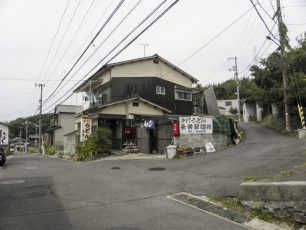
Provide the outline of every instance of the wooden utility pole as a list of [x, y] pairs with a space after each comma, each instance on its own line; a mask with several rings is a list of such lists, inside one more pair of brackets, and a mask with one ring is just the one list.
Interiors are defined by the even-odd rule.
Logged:
[[240, 87], [239, 83], [238, 70], [238, 64], [237, 59], [238, 59], [235, 55], [235, 57], [228, 58], [229, 60], [234, 59], [235, 63], [235, 67], [234, 65], [233, 69], [235, 72], [236, 89], [237, 98], [238, 104], [238, 120], [241, 121], [241, 116], [240, 109], [241, 111], [240, 104]]
[[25, 132], [26, 134], [25, 141], [26, 139], [25, 144], [25, 153], [29, 152], [28, 151], [28, 120], [26, 120], [25, 123]]
[[281, 65], [282, 71], [283, 85], [284, 103], [285, 121], [286, 131], [291, 131], [290, 116], [289, 112], [288, 99], [288, 83], [287, 64], [284, 59], [285, 49], [285, 39], [284, 28], [284, 24], [282, 19], [281, 8], [280, 0], [276, 0], [277, 8], [276, 15], [277, 13], [278, 25], [279, 34], [281, 53]]
[[38, 145], [39, 150], [39, 154], [41, 154], [41, 150], [42, 138], [42, 102], [43, 88], [45, 85], [41, 83], [37, 84], [34, 84], [39, 87], [40, 87], [40, 98], [39, 102], [40, 104], [39, 108], [40, 112], [39, 119], [39, 147]]

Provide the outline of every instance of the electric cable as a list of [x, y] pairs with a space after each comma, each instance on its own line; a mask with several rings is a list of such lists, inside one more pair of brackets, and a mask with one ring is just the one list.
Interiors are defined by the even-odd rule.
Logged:
[[80, 30], [80, 29], [88, 15], [95, 1], [96, 0], [92, 0], [91, 4], [90, 5], [87, 9], [83, 17], [74, 34], [69, 42], [69, 43], [61, 57], [53, 71], [50, 75], [48, 79], [47, 80], [51, 79], [51, 78], [54, 74], [58, 67], [62, 62], [63, 59], [67, 53], [72, 44], [74, 40], [78, 34]]
[[[176, 4], [180, 1], [178, 0], [177, 0], [170, 5], [160, 14], [140, 32], [127, 44], [108, 61], [109, 62], [119, 55], [123, 50], [124, 50], [130, 45], [140, 36], [153, 25], [169, 10]], [[83, 77], [83, 79], [87, 77], [99, 64], [100, 66], [101, 61], [100, 61]], [[60, 104], [61, 104], [65, 101], [71, 96], [73, 95], [74, 91], [63, 100], [62, 101]], [[46, 109], [44, 110], [48, 110], [50, 108], [59, 101], [60, 101], [61, 98], [59, 99]], [[61, 96], [63, 97], [66, 96], [69, 92], [68, 90], [65, 95]], [[78, 83], [71, 88], [71, 91], [74, 87], [78, 85]], [[52, 108], [48, 113], [54, 110]]]
[[79, 0], [75, 9], [74, 10], [73, 14], [70, 19], [68, 24], [60, 41], [55, 52], [47, 70], [44, 75], [46, 77], [52, 65], [59, 50], [60, 46], [61, 46], [64, 39], [68, 31], [71, 24], [78, 9], [81, 2], [81, 0]]
[[[144, 23], [163, 5], [168, 1], [166, 0], [165, 0], [161, 3], [148, 15], [131, 31], [119, 42], [116, 45], [108, 54], [103, 57], [105, 58], [100, 59], [100, 63], [103, 61], [116, 49], [133, 33]], [[135, 10], [135, 9], [142, 0], [140, 2], [139, 0], [130, 11], [117, 25], [110, 33], [102, 42], [98, 47], [98, 49], [99, 49], [114, 31], [116, 29], [117, 29], [132, 11]], [[74, 77], [77, 72], [86, 64], [95, 53], [94, 51], [83, 63], [75, 72], [69, 79], [70, 80]], [[68, 81], [66, 81], [66, 82], [61, 88], [58, 92], [62, 90], [67, 84]], [[53, 91], [53, 95], [55, 92], [56, 91]]]
[[[212, 38], [199, 48], [195, 51], [180, 62], [177, 66], [179, 66], [186, 62], [187, 61], [199, 52], [204, 48], [208, 46], [210, 44], [225, 32], [232, 26], [236, 23], [242, 18], [246, 15], [249, 14], [247, 13], [253, 9], [253, 7], [252, 7], [247, 10], [241, 15], [228, 25], [228, 26], [218, 33]], [[171, 70], [169, 71], [162, 76], [165, 76], [174, 70]]]
[[61, 81], [55, 89], [47, 98], [45, 101], [45, 102], [49, 100], [54, 94], [56, 91], [61, 85], [73, 69], [81, 59], [87, 51], [94, 41], [99, 35], [106, 26], [116, 13], [124, 2], [126, 0], [121, 0], [119, 3], [108, 18], [99, 30], [94, 37], [87, 46], [80, 56], [74, 64], [70, 69], [65, 75], [62, 79]]
[[[98, 21], [95, 25], [91, 31], [91, 35], [90, 33], [89, 35], [82, 44], [71, 60], [68, 65], [69, 66], [70, 66], [78, 55], [80, 51], [81, 51], [83, 47], [90, 38], [92, 39], [92, 34], [93, 32], [97, 27], [105, 15], [106, 13], [109, 9], [115, 0], [112, 0], [107, 7], [101, 16]], [[68, 67], [65, 71], [63, 72], [67, 72], [67, 71]]]
[[[253, 59], [248, 65], [248, 66], [243, 69], [243, 70], [239, 72], [239, 76], [240, 75], [250, 67], [251, 67], [251, 66], [256, 59], [263, 48], [268, 39], [265, 39], [262, 45], [261, 46], [261, 47]], [[272, 32], [275, 26], [274, 24], [271, 30]]]
[[255, 9], [258, 15], [268, 31], [271, 36], [273, 36], [273, 38], [277, 40], [278, 42], [279, 40], [279, 39], [275, 37], [271, 31], [270, 30], [265, 21], [258, 10], [255, 4], [254, 4], [252, 0], [250, 0], [251, 3]]
[[70, 2], [70, 0], [67, 1], [67, 2], [64, 10], [59, 23], [55, 34], [53, 37], [52, 41], [46, 56], [44, 60], [44, 62], [39, 74], [38, 78], [38, 82], [44, 69], [47, 61], [48, 59], [52, 48], [58, 33], [64, 17], [66, 13], [68, 6]]
[[258, 4], [268, 17], [276, 24], [277, 24], [274, 20], [273, 18], [262, 5], [259, 1], [260, 0], [257, 0], [257, 2]]

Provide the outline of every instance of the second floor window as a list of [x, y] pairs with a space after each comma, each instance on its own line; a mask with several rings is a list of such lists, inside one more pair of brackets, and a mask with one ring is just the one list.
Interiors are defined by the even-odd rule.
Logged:
[[225, 101], [225, 106], [232, 106], [232, 101]]
[[177, 100], [192, 101], [192, 96], [191, 92], [182, 90], [175, 90], [175, 99]]
[[165, 87], [160, 86], [156, 86], [156, 94], [166, 95], [165, 94]]

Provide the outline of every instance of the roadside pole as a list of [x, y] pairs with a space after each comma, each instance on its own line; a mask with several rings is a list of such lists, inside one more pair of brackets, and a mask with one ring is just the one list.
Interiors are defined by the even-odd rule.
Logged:
[[37, 84], [34, 84], [39, 87], [40, 87], [40, 98], [39, 102], [40, 104], [39, 108], [40, 112], [39, 119], [39, 146], [38, 144], [39, 149], [38, 149], [39, 154], [41, 154], [41, 146], [42, 140], [41, 142], [42, 138], [42, 100], [43, 88], [45, 85], [41, 83]]
[[278, 25], [279, 34], [281, 53], [281, 64], [282, 70], [283, 84], [284, 104], [285, 119], [286, 131], [291, 131], [290, 116], [289, 112], [288, 99], [288, 79], [287, 68], [287, 64], [284, 59], [285, 47], [285, 39], [284, 28], [284, 24], [282, 19], [281, 8], [280, 0], [276, 0], [277, 8], [276, 15], [277, 13]]
[[238, 66], [237, 59], [239, 59], [235, 56], [236, 57], [231, 57], [227, 59], [230, 60], [234, 59], [235, 63], [235, 65], [232, 70], [231, 68], [230, 71], [233, 70], [235, 71], [235, 76], [236, 86], [236, 90], [238, 105], [238, 121], [241, 121], [241, 114], [240, 109], [241, 111], [240, 104], [240, 89], [238, 73]]

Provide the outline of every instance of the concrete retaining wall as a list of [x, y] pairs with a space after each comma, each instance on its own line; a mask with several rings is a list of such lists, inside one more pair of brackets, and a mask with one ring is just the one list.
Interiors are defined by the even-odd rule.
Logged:
[[227, 135], [219, 134], [190, 134], [186, 135], [179, 135], [181, 136], [177, 138], [177, 141], [178, 145], [187, 145], [193, 148], [196, 147], [202, 147], [209, 142], [210, 142], [214, 145], [215, 149], [219, 149], [228, 145], [230, 140], [229, 139]]
[[290, 182], [246, 182], [241, 184], [240, 187], [239, 196], [240, 200], [249, 201], [306, 201], [306, 181], [292, 181]]

